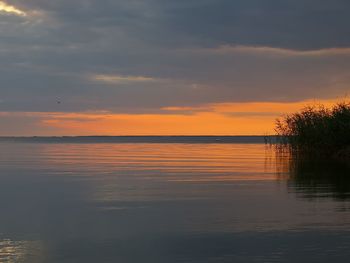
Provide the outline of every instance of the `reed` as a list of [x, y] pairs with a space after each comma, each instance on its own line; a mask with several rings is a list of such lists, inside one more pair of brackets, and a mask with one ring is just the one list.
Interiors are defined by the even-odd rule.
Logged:
[[275, 130], [279, 138], [279, 143], [288, 147], [295, 153], [301, 154], [327, 156], [325, 157], [346, 158], [350, 158], [350, 102], [343, 102], [337, 104], [331, 108], [327, 108], [323, 105], [309, 106], [306, 107], [300, 111], [286, 116], [281, 119], [277, 119]]

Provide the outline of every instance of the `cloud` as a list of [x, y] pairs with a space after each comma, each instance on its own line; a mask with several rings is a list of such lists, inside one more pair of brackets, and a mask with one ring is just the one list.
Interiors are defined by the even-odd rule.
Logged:
[[26, 13], [23, 11], [11, 5], [10, 5], [3, 1], [0, 1], [0, 15], [2, 11], [3, 12], [16, 15], [22, 16], [26, 16]]
[[[333, 49], [309, 51], [300, 51], [261, 47], [220, 47], [209, 49], [198, 48], [178, 49], [169, 51], [159, 50], [136, 51], [131, 55], [126, 55], [123, 50], [103, 51], [95, 52], [84, 46], [79, 49], [60, 48], [45, 48], [31, 49], [27, 52], [20, 51], [12, 53], [6, 52], [0, 53], [1, 89], [1, 99], [0, 110], [5, 111], [13, 110], [20, 111], [69, 111], [108, 110], [118, 112], [133, 112], [154, 111], [164, 107], [190, 107], [210, 103], [259, 101], [296, 101], [315, 98], [332, 98], [343, 96], [349, 92], [350, 73], [350, 57], [347, 49]], [[104, 86], [116, 85], [115, 89], [100, 89]], [[61, 105], [55, 104], [58, 99], [62, 101]], [[103, 74], [90, 72], [107, 72]], [[113, 74], [108, 72], [119, 72], [119, 74]], [[110, 58], [115, 56], [115, 60]]]
[[[74, 0], [47, 1], [39, 0], [8, 0], [8, 2], [22, 10], [39, 10], [53, 18], [55, 22], [65, 29], [67, 36], [78, 28], [91, 37], [96, 31], [108, 33], [109, 37], [120, 34], [138, 41], [150, 43], [158, 46], [177, 47], [200, 46], [213, 47], [225, 44], [234, 45], [279, 47], [292, 49], [307, 50], [349, 46], [350, 38], [348, 31], [350, 2], [346, 0], [309, 0], [305, 1], [297, 0], [240, 0], [233, 1], [229, 0], [178, 1], [168, 0], [135, 0], [131, 1], [119, 0]], [[74, 34], [69, 37], [74, 39]]]
[[126, 76], [116, 75], [112, 75], [96, 74], [98, 75], [94, 75], [91, 77], [93, 80], [102, 82], [114, 84], [136, 83], [155, 82], [160, 80], [151, 77], [137, 76]]
[[317, 57], [338, 56], [350, 56], [350, 47], [340, 48], [330, 48], [310, 50], [300, 50], [283, 48], [279, 48], [263, 46], [236, 46], [224, 45], [214, 48], [206, 48], [195, 50], [198, 52], [206, 52], [216, 54], [231, 54], [235, 53], [250, 54], [271, 56], [292, 57]]

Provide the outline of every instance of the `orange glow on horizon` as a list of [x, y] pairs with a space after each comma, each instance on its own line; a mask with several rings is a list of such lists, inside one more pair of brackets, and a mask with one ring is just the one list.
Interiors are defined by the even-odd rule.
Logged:
[[[203, 107], [173, 107], [163, 108], [170, 114], [127, 114], [103, 113], [65, 113], [55, 114], [50, 118], [43, 120], [43, 124], [57, 129], [65, 134], [91, 135], [92, 134], [115, 135], [239, 135], [250, 135], [273, 134], [274, 130], [275, 120], [282, 115], [297, 111], [307, 105], [317, 103], [313, 101], [304, 101], [293, 103], [228, 103], [214, 104]], [[320, 101], [318, 102], [330, 107], [336, 101]], [[182, 111], [194, 111], [189, 114], [183, 114]]]
[[92, 134], [117, 135], [189, 135], [212, 134], [222, 135], [227, 134], [260, 134], [264, 132], [264, 127], [269, 120], [268, 118], [234, 118], [225, 116], [215, 113], [200, 113], [193, 115], [144, 115], [114, 114], [103, 116], [98, 119], [92, 118], [90, 121], [91, 116], [79, 116], [79, 119], [87, 117], [85, 121], [75, 120], [67, 114], [51, 119], [43, 121], [43, 124], [62, 130], [66, 134], [81, 134], [85, 135]]
[[69, 113], [56, 112], [46, 113], [25, 112], [19, 113], [0, 113], [0, 116], [11, 116], [16, 117], [20, 116], [33, 117], [40, 119], [38, 125], [46, 130], [45, 134], [35, 134], [38, 135], [149, 135], [255, 135], [274, 134], [275, 119], [292, 112], [295, 112], [308, 105], [322, 104], [328, 107], [334, 104], [337, 100], [325, 100], [323, 101], [307, 101], [288, 103], [257, 102], [253, 103], [225, 103], [202, 105], [195, 107], [168, 107], [160, 109], [160, 113], [146, 114], [121, 114], [103, 111], [97, 112]]

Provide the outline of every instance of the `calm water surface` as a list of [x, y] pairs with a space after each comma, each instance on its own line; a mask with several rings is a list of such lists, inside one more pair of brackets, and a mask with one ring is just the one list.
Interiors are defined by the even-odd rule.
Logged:
[[68, 143], [16, 143], [2, 142], [0, 156], [0, 262], [63, 262], [67, 263], [112, 262], [130, 263], [215, 262], [347, 262], [350, 257], [350, 171], [346, 165], [323, 162], [297, 161], [282, 153], [276, 155], [274, 151], [263, 144], [220, 144], [114, 143]]

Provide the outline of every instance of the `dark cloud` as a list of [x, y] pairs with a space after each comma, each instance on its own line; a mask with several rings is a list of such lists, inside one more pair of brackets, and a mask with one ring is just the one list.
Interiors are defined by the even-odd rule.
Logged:
[[42, 10], [57, 20], [63, 27], [67, 25], [72, 29], [64, 28], [68, 31], [92, 31], [100, 29], [119, 29], [154, 44], [199, 45], [216, 45], [220, 44], [247, 45], [259, 45], [297, 49], [312, 49], [349, 46], [350, 38], [348, 25], [350, 21], [348, 14], [350, 10], [350, 3], [346, 0], [242, 0], [235, 1], [227, 0], [182, 0], [178, 1], [168, 0], [135, 0], [131, 1], [101, 0], [80, 0], [72, 1], [66, 0], [56, 1], [34, 0], [13, 0], [8, 2], [25, 9], [34, 10]]
[[[0, 111], [66, 111], [109, 110], [117, 112], [149, 112], [168, 106], [190, 106], [208, 103], [250, 101], [294, 101], [312, 98], [326, 98], [344, 95], [349, 89], [350, 50], [332, 51], [327, 49], [350, 46], [349, 22], [350, 1], [341, 0], [305, 0], [301, 1], [291, 0], [203, 0], [199, 1], [189, 0], [146, 0], [127, 1], [105, 0], [62, 0], [58, 1], [36, 0], [8, 0], [8, 2], [28, 14], [24, 17], [13, 14], [0, 15], [0, 76]], [[121, 82], [95, 80], [94, 76], [103, 74], [110, 77], [117, 76], [130, 79]], [[320, 53], [302, 52], [319, 49], [326, 49]], [[155, 81], [139, 81], [152, 77]], [[62, 99], [61, 105], [55, 102]]]

